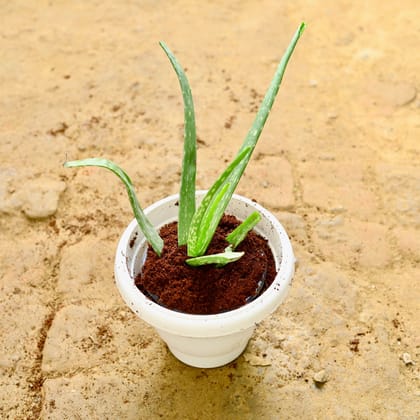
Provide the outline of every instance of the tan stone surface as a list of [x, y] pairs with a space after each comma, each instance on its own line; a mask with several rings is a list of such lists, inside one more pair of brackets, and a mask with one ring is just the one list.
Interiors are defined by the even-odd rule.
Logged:
[[[196, 2], [186, 1], [58, 1], [6, 1], [1, 7], [0, 52], [0, 418], [9, 419], [336, 419], [414, 419], [419, 417], [420, 318], [419, 313], [419, 96], [418, 23], [420, 16], [419, 1], [284, 1], [266, 0]], [[182, 102], [177, 80], [157, 41], [164, 39], [187, 69], [195, 101], [199, 142], [197, 183], [200, 188], [207, 188], [240, 146], [287, 42], [302, 19], [309, 24], [285, 75], [285, 80], [246, 175], [237, 191], [268, 205], [289, 230], [299, 262], [291, 293], [277, 312], [260, 324], [245, 353], [229, 366], [208, 370], [190, 368], [177, 361], [150, 327], [135, 317], [124, 304], [113, 284], [113, 258], [118, 237], [132, 217], [124, 189], [111, 174], [95, 168], [65, 170], [61, 164], [67, 159], [101, 156], [120, 162], [135, 182], [143, 206], [177, 191], [182, 150]]]
[[249, 191], [252, 191], [252, 198], [259, 202], [265, 207], [275, 210], [275, 209], [290, 210], [294, 208], [295, 201], [294, 198], [294, 182], [291, 165], [287, 160], [281, 157], [271, 156], [265, 156], [253, 162], [254, 164], [248, 168], [241, 182], [241, 186], [238, 189], [238, 193], [245, 194]]

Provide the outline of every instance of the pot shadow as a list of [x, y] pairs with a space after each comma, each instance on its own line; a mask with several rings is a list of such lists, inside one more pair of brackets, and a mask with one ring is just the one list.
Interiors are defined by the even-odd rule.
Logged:
[[141, 403], [147, 405], [147, 411], [151, 418], [216, 419], [256, 418], [264, 412], [264, 400], [261, 396], [262, 381], [264, 377], [264, 369], [250, 365], [242, 355], [231, 363], [222, 367], [208, 369], [191, 367], [179, 361], [166, 348], [166, 355], [162, 363], [160, 371], [149, 380], [146, 392], [147, 398]]

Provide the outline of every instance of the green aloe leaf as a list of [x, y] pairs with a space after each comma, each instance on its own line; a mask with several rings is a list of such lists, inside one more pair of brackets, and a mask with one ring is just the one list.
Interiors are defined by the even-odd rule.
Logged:
[[230, 174], [240, 165], [243, 160], [247, 159], [251, 151], [251, 148], [244, 148], [237, 156], [207, 193], [203, 199], [192, 220], [189, 233], [187, 250], [188, 256], [197, 257], [204, 254], [211, 240], [231, 197], [227, 193], [231, 187], [231, 183], [225, 183], [225, 180], [229, 178]]
[[[234, 161], [238, 163], [232, 167], [232, 164], [223, 172], [210, 189], [197, 210], [194, 216], [191, 226], [188, 241], [188, 256], [198, 256], [204, 254], [217, 226], [211, 231], [207, 230], [211, 223], [206, 219], [215, 216], [206, 210], [206, 208], [216, 195], [217, 197], [221, 189], [224, 188], [226, 183], [230, 186], [224, 191], [225, 196], [219, 201], [226, 207], [218, 206], [219, 221], [229, 202], [246, 167], [259, 138], [277, 94], [287, 65], [297, 43], [305, 28], [305, 23], [302, 23], [295, 33], [278, 66], [251, 128], [248, 133]], [[244, 157], [238, 160], [238, 158], [244, 150], [248, 151]]]
[[302, 34], [306, 26], [305, 23], [301, 23], [292, 38], [290, 43], [282, 57], [269, 87], [258, 111], [252, 126], [247, 135], [241, 148], [249, 147], [247, 146], [255, 147], [272, 107], [282, 81], [287, 65], [296, 46], [298, 41]]
[[118, 176], [124, 184], [127, 190], [130, 203], [137, 221], [141, 230], [156, 253], [160, 256], [162, 252], [164, 243], [156, 230], [144, 213], [137, 199], [132, 181], [125, 171], [113, 162], [106, 159], [98, 158], [90, 158], [81, 160], [64, 162], [64, 166], [69, 168], [74, 167], [92, 166], [101, 167], [108, 169]]
[[215, 264], [221, 267], [229, 263], [236, 261], [241, 258], [244, 254], [244, 252], [239, 252], [226, 251], [216, 254], [207, 255], [186, 259], [186, 263], [191, 266], [200, 266], [210, 264]]
[[261, 219], [261, 215], [256, 211], [248, 216], [245, 220], [230, 233], [226, 238], [227, 241], [232, 247], [234, 249], [244, 240], [249, 231], [251, 231]]
[[183, 97], [184, 105], [184, 145], [179, 202], [178, 229], [178, 245], [183, 245], [187, 243], [188, 233], [192, 218], [195, 212], [195, 191], [196, 169], [196, 130], [194, 108], [193, 100], [189, 83], [184, 71], [174, 55], [163, 41], [159, 43], [169, 59], [177, 75], [180, 85]]

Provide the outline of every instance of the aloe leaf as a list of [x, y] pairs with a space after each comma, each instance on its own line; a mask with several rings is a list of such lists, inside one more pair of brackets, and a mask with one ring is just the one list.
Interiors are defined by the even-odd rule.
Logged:
[[259, 212], [256, 211], [252, 213], [238, 226], [226, 237], [227, 242], [232, 246], [232, 249], [235, 249], [245, 238], [249, 231], [251, 231], [261, 219], [261, 216]]
[[179, 202], [178, 229], [178, 246], [186, 244], [191, 221], [195, 211], [195, 191], [196, 169], [196, 131], [194, 107], [191, 91], [188, 80], [183, 69], [173, 54], [163, 41], [159, 43], [169, 59], [177, 75], [180, 85], [183, 97], [184, 105], [184, 145]]
[[199, 266], [211, 264], [215, 264], [219, 266], [223, 266], [229, 263], [236, 261], [241, 258], [244, 254], [244, 252], [237, 252], [226, 251], [216, 254], [206, 255], [187, 259], [185, 262], [191, 266]]
[[149, 243], [157, 254], [160, 256], [162, 252], [164, 243], [156, 230], [144, 213], [137, 199], [132, 181], [125, 171], [113, 162], [106, 159], [96, 158], [89, 158], [81, 160], [64, 162], [64, 166], [69, 168], [74, 167], [92, 166], [101, 167], [108, 169], [118, 176], [124, 184], [127, 190], [130, 203], [137, 221], [141, 230]]
[[237, 156], [207, 193], [203, 199], [192, 220], [188, 237], [187, 248], [188, 256], [197, 257], [204, 254], [211, 240], [230, 199], [226, 192], [231, 188], [231, 184], [225, 182], [238, 165], [240, 165], [243, 160], [247, 159], [251, 151], [251, 148], [244, 148]]
[[217, 193], [214, 198], [209, 204], [203, 217], [200, 224], [200, 232], [201, 234], [198, 238], [198, 242], [203, 245], [206, 245], [205, 249], [201, 252], [201, 255], [204, 254], [207, 247], [214, 235], [209, 236], [209, 232], [215, 232], [218, 225], [223, 214], [224, 213], [219, 210], [225, 208], [223, 200], [224, 200], [226, 196], [226, 192], [228, 189], [230, 184], [224, 184], [220, 190], [217, 190]]
[[273, 78], [262, 102], [252, 125], [239, 151], [250, 146], [251, 152], [248, 159], [243, 161], [235, 170], [230, 177], [234, 178], [235, 182], [228, 180], [231, 184], [231, 189], [228, 194], [232, 195], [248, 163], [252, 153], [257, 143], [273, 105], [283, 78], [287, 65], [296, 46], [298, 41], [302, 34], [306, 26], [304, 22], [302, 22], [293, 36], [291, 41], [281, 59]]
[[[242, 145], [234, 162], [239, 162], [230, 170], [232, 164], [224, 171], [209, 190], [195, 214], [192, 222], [188, 240], [188, 255], [193, 256], [203, 255], [214, 233], [209, 231], [204, 232], [208, 227], [209, 223], [203, 219], [206, 214], [206, 208], [212, 200], [214, 196], [218, 195], [218, 190], [228, 183], [229, 187], [225, 192], [225, 196], [222, 201], [225, 206], [223, 209], [220, 205], [218, 209], [222, 216], [248, 163], [252, 153], [256, 145], [273, 104], [276, 96], [289, 60], [294, 50], [297, 43], [305, 28], [305, 24], [303, 22], [295, 33], [278, 66], [274, 76], [260, 107], [253, 124]], [[238, 158], [244, 150], [249, 150], [243, 158], [238, 160]], [[209, 218], [212, 215], [207, 212]]]
[[301, 23], [299, 27], [294, 34], [290, 43], [282, 57], [269, 87], [258, 111], [252, 126], [248, 133], [242, 146], [242, 148], [249, 147], [247, 146], [255, 147], [269, 114], [277, 94], [285, 72], [287, 65], [299, 39], [301, 36], [306, 26], [305, 23]]

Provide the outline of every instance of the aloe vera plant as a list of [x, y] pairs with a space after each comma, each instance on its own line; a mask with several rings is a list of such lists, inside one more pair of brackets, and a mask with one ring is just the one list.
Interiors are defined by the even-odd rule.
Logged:
[[[182, 165], [178, 221], [178, 245], [187, 245], [187, 264], [194, 266], [206, 264], [215, 264], [221, 266], [237, 260], [242, 257], [243, 253], [234, 250], [258, 222], [260, 217], [258, 213], [253, 213], [225, 238], [230, 245], [222, 253], [210, 255], [205, 254], [220, 221], [246, 167], [259, 138], [275, 99], [287, 65], [298, 41], [305, 28], [306, 24], [302, 23], [295, 33], [278, 66], [265, 96], [255, 118], [254, 122], [236, 156], [207, 192], [197, 210], [195, 204], [196, 152], [196, 132], [194, 106], [190, 86], [184, 71], [174, 55], [164, 42], [159, 43], [171, 63], [178, 78], [182, 93], [184, 105], [184, 147]], [[129, 176], [115, 163], [106, 159], [97, 158], [65, 162], [64, 167], [98, 166], [108, 169], [118, 176], [125, 185], [133, 211], [140, 228], [155, 252], [160, 256], [163, 249], [163, 241], [154, 227], [145, 215], [136, 196], [133, 184]]]

